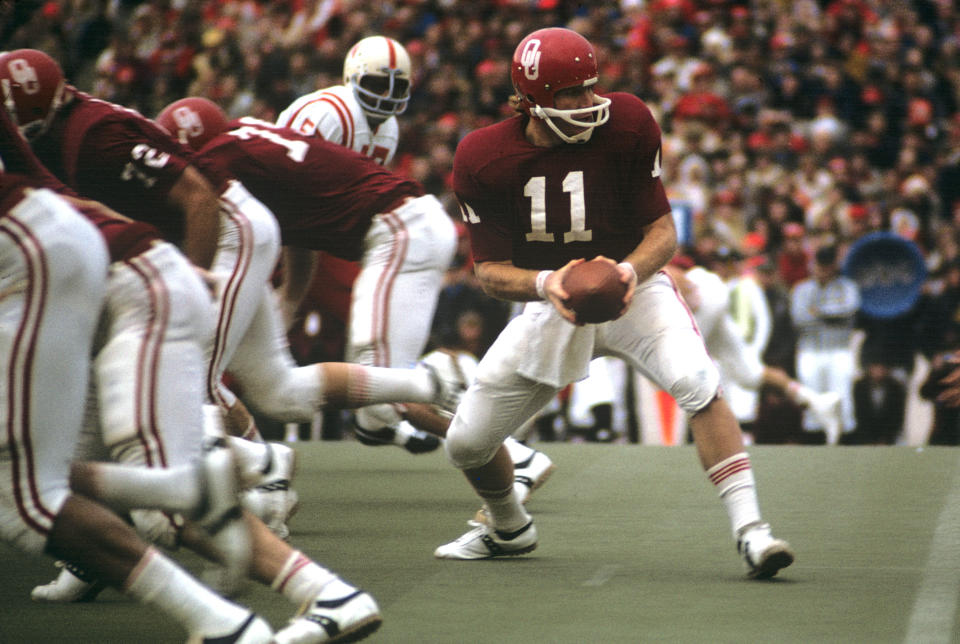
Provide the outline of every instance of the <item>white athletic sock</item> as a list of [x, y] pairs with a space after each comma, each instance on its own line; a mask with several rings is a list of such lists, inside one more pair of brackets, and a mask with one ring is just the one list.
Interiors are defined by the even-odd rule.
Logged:
[[357, 589], [342, 580], [332, 572], [320, 566], [298, 551], [293, 551], [271, 585], [271, 589], [280, 593], [294, 604], [300, 606], [315, 598], [328, 599], [334, 599], [344, 597]]
[[504, 441], [503, 444], [507, 449], [514, 464], [521, 463], [528, 459], [535, 451], [534, 449], [527, 446], [520, 442], [512, 436], [508, 436]]
[[720, 497], [724, 503], [730, 520], [733, 533], [735, 537], [743, 526], [760, 521], [760, 514], [753, 473], [749, 457], [746, 452], [741, 452], [725, 459], [707, 470], [707, 475], [718, 491]]
[[189, 633], [209, 635], [225, 634], [237, 628], [249, 616], [249, 611], [222, 598], [200, 583], [154, 548], [150, 547], [124, 583], [124, 593], [142, 603], [154, 607], [183, 625]]
[[97, 498], [105, 504], [118, 511], [127, 511], [133, 509], [160, 509], [170, 512], [181, 512], [188, 513], [196, 508], [201, 498], [200, 482], [197, 475], [197, 469], [193, 466], [181, 466], [173, 468], [152, 468], [109, 463], [90, 464], [96, 468], [95, 481]]
[[520, 529], [530, 522], [532, 517], [527, 513], [514, 492], [514, 487], [512, 483], [507, 489], [498, 491], [486, 490], [477, 490], [478, 494], [483, 498], [494, 528], [504, 532], [513, 532]]
[[434, 398], [434, 382], [426, 369], [398, 369], [379, 367], [357, 366], [351, 375], [349, 396], [356, 401], [357, 406], [362, 406], [380, 403], [407, 402], [430, 403]]

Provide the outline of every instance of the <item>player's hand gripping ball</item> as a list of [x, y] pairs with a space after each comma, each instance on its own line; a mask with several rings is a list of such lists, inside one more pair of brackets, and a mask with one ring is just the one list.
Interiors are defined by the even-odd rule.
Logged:
[[620, 280], [620, 273], [615, 264], [594, 258], [571, 267], [565, 275], [562, 284], [563, 288], [569, 295], [565, 303], [567, 307], [575, 312], [578, 323], [600, 323], [615, 319], [623, 308], [623, 299], [629, 286]]

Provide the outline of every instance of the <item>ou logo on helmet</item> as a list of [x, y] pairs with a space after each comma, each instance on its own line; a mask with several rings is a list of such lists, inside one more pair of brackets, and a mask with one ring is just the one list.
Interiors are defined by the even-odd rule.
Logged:
[[525, 77], [530, 80], [536, 80], [539, 76], [539, 65], [541, 54], [540, 47], [542, 42], [538, 39], [532, 39], [526, 43], [521, 53], [520, 62], [523, 68]]
[[[204, 133], [204, 128], [202, 118], [196, 111], [189, 107], [185, 106], [179, 106], [172, 113], [172, 117], [180, 132], [181, 143], [187, 143], [190, 138], [198, 137]], [[187, 140], [182, 140], [185, 135]]]
[[29, 64], [27, 60], [20, 58], [16, 58], [8, 62], [8, 68], [10, 76], [14, 83], [19, 85], [24, 93], [28, 95], [35, 94], [40, 91], [40, 86], [38, 76], [35, 68]]

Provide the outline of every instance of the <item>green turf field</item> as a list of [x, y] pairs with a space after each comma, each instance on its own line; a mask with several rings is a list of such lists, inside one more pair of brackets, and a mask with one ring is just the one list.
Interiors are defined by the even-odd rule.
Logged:
[[[633, 445], [541, 444], [559, 467], [549, 482], [529, 502], [540, 532], [540, 548], [523, 558], [473, 562], [436, 561], [432, 549], [460, 535], [478, 505], [461, 476], [437, 453], [413, 457], [395, 448], [372, 448], [346, 441], [299, 443], [300, 466], [296, 486], [301, 496], [301, 509], [291, 523], [293, 544], [372, 593], [380, 603], [385, 624], [369, 641], [398, 643], [833, 642], [960, 642], [957, 602], [960, 591], [960, 449], [751, 447], [764, 513], [779, 536], [793, 542], [797, 562], [772, 581], [746, 581], [722, 508], [689, 447], [650, 447]], [[107, 590], [94, 605], [40, 606], [28, 600], [32, 585], [50, 580], [55, 570], [47, 561], [28, 560], [0, 545], [0, 642], [183, 642], [186, 634], [157, 614]], [[280, 627], [292, 613], [292, 606], [262, 587], [250, 587], [240, 599]], [[177, 555], [190, 569], [198, 570], [197, 558]]]

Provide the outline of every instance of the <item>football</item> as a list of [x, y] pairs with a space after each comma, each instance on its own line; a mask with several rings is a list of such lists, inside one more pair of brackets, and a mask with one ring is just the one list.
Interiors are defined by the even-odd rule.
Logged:
[[615, 319], [622, 308], [622, 301], [628, 286], [620, 281], [620, 274], [616, 266], [599, 259], [593, 259], [574, 266], [565, 275], [562, 285], [569, 296], [565, 305], [576, 313], [577, 321], [583, 323], [600, 323]]

